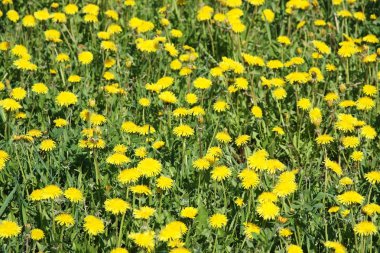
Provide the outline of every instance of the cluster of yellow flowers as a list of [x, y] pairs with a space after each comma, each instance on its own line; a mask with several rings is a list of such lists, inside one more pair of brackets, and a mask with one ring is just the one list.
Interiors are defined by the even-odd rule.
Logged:
[[296, 253], [331, 250], [338, 252], [379, 250], [378, 228], [380, 171], [377, 167], [379, 119], [379, 70], [378, 1], [336, 0], [289, 0], [285, 1], [245, 0], [192, 1], [188, 0], [165, 1], [162, 7], [155, 1], [128, 0], [122, 1], [46, 1], [26, 7], [14, 0], [1, 0], [0, 69], [0, 189], [0, 240], [4, 251], [49, 252], [85, 251], [118, 253], [163, 251], [172, 253], [205, 252], [280, 252]]

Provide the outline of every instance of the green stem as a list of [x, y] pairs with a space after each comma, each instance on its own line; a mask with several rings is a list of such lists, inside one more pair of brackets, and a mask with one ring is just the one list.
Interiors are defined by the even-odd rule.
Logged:
[[121, 242], [123, 233], [123, 230], [122, 230], [125, 218], [125, 213], [124, 213], [121, 220], [119, 231], [119, 235], [118, 240], [117, 247], [120, 247], [121, 246]]
[[159, 206], [158, 213], [160, 214], [161, 213], [162, 203], [163, 194], [160, 194], [159, 201]]
[[248, 222], [249, 216], [251, 212], [251, 209], [253, 197], [253, 190], [251, 187], [250, 192], [248, 196], [248, 206], [246, 218], [246, 222]]
[[98, 163], [97, 158], [97, 152], [95, 148], [94, 151], [94, 165], [95, 171], [96, 183], [98, 186], [100, 181], [99, 178], [100, 180], [100, 175]]
[[17, 148], [16, 146], [15, 151], [17, 160], [20, 170], [22, 174], [24, 184], [27, 183], [27, 182], [24, 170], [23, 168], [25, 167], [23, 165], [22, 167], [19, 156], [17, 149]]
[[350, 80], [349, 73], [349, 58], [346, 58], [346, 85], [349, 85]]
[[265, 23], [265, 27], [267, 32], [268, 39], [270, 44], [272, 44], [271, 35], [271, 33], [269, 25], [266, 21]]
[[217, 242], [218, 238], [218, 232], [216, 232], [215, 243], [214, 242], [214, 247], [212, 252], [215, 253], [216, 251]]
[[224, 206], [227, 210], [227, 200], [226, 193], [223, 181], [221, 181], [223, 191], [224, 201]]
[[[327, 190], [327, 180], [328, 182], [327, 177], [328, 177], [327, 168], [323, 169], [325, 170], [324, 189], [323, 204], [324, 208], [325, 206]], [[323, 210], [324, 220], [325, 239], [325, 241], [328, 241], [328, 231], [326, 215], [326, 210]]]
[[187, 165], [186, 147], [186, 140], [183, 140], [182, 153], [182, 168], [185, 169], [186, 174], [186, 178], [189, 178], [190, 176], [190, 172]]
[[56, 232], [55, 229], [54, 213], [54, 203], [52, 200], [51, 205], [51, 211], [52, 227], [52, 233], [53, 231], [52, 235], [52, 239], [54, 242], [54, 237]]
[[62, 252], [63, 250], [64, 245], [63, 240], [64, 232], [64, 228], [61, 228], [60, 241], [60, 245]]
[[370, 203], [370, 200], [373, 186], [371, 183], [371, 186], [369, 190], [367, 203]]

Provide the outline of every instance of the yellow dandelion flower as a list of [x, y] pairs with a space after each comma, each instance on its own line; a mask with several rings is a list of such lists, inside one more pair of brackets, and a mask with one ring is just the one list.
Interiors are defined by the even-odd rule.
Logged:
[[372, 98], [368, 97], [360, 97], [356, 102], [356, 106], [358, 110], [366, 110], [366, 111], [370, 110], [375, 106], [375, 102]]
[[139, 171], [140, 169], [141, 175], [142, 175], [146, 177], [152, 177], [157, 175], [161, 172], [162, 168], [162, 164], [157, 160], [152, 158], [145, 158], [138, 163], [137, 168]]
[[192, 165], [194, 166], [193, 167], [197, 169], [198, 170], [206, 170], [210, 168], [210, 162], [205, 158], [202, 158], [195, 160]]
[[14, 237], [20, 234], [22, 229], [16, 222], [5, 220], [1, 221], [0, 222], [0, 237], [1, 239], [5, 238], [9, 238]]
[[154, 241], [155, 236], [155, 232], [153, 231], [144, 231], [146, 232], [138, 233], [130, 233], [128, 236], [132, 241], [140, 247], [144, 248], [145, 249], [149, 252], [153, 251], [153, 250], [155, 246], [155, 239]]
[[248, 222], [244, 222], [244, 235], [249, 239], [253, 239], [254, 234], [255, 235], [259, 235], [261, 230], [258, 226], [252, 223]]
[[216, 101], [213, 105], [213, 109], [217, 112], [223, 112], [229, 109], [230, 106], [226, 102], [222, 100], [220, 100]]
[[354, 136], [346, 136], [348, 137], [343, 137], [342, 139], [342, 143], [345, 148], [353, 148], [357, 147], [360, 143], [360, 139], [358, 137]]
[[81, 77], [77, 75], [70, 75], [68, 79], [68, 82], [73, 83], [77, 83], [81, 81]]
[[64, 196], [71, 202], [75, 203], [82, 202], [84, 199], [83, 194], [80, 190], [76, 188], [71, 187], [64, 191]]
[[14, 10], [9, 10], [6, 14], [7, 18], [11, 21], [15, 23], [19, 20], [20, 17], [19, 16], [18, 12]]
[[201, 77], [197, 77], [199, 78], [195, 79], [193, 83], [195, 88], [200, 89], [206, 89], [210, 88], [212, 84], [211, 80]]
[[221, 228], [225, 226], [226, 226], [228, 220], [226, 215], [218, 213], [217, 213], [213, 215], [209, 218], [209, 223], [212, 228]]
[[188, 228], [187, 227], [183, 222], [178, 221], [174, 221], [169, 223], [162, 229], [161, 230], [159, 234], [159, 240], [164, 241], [174, 240], [177, 239], [181, 239], [183, 235], [187, 232]]
[[242, 135], [238, 136], [235, 140], [235, 144], [240, 147], [241, 146], [242, 146], [246, 144], [250, 141], [251, 137], [248, 135]]
[[149, 107], [151, 103], [149, 99], [147, 98], [141, 98], [141, 100], [140, 98], [138, 102], [141, 106], [145, 107]]
[[30, 233], [30, 236], [32, 240], [37, 241], [42, 240], [45, 236], [44, 231], [40, 229], [32, 229]]
[[260, 181], [260, 179], [257, 173], [249, 169], [244, 169], [239, 173], [238, 178], [242, 181], [242, 185], [244, 189], [248, 189], [255, 188], [259, 185]]
[[280, 197], [285, 197], [293, 193], [297, 190], [298, 187], [295, 181], [289, 180], [290, 181], [279, 182], [276, 184], [273, 190], [273, 193]]
[[22, 107], [19, 102], [16, 101], [16, 100], [9, 98], [5, 98], [7, 99], [0, 100], [0, 106], [3, 108], [7, 111], [15, 111], [22, 108]]
[[322, 145], [331, 143], [334, 139], [333, 137], [328, 134], [323, 134], [319, 136], [315, 139], [317, 143], [317, 144]]
[[377, 135], [377, 134], [376, 130], [372, 127], [368, 125], [363, 126], [360, 130], [360, 135], [367, 139], [371, 139], [370, 140], [374, 139]]
[[155, 213], [155, 209], [150, 207], [144, 206], [137, 209], [136, 208], [133, 212], [133, 216], [137, 219], [148, 219]]
[[32, 91], [38, 94], [47, 94], [48, 90], [49, 90], [47, 86], [43, 83], [35, 83], [32, 87]]
[[277, 126], [273, 128], [272, 127], [272, 132], [274, 132], [280, 135], [284, 135], [285, 133], [283, 129], [284, 128], [282, 128], [278, 126]]
[[76, 104], [78, 100], [76, 95], [74, 93], [65, 91], [66, 92], [60, 92], [56, 97], [56, 102], [59, 106], [63, 106], [67, 107], [71, 105], [75, 105]]
[[40, 144], [40, 150], [44, 151], [46, 152], [51, 151], [56, 148], [56, 144], [55, 141], [54, 141], [50, 139], [45, 139], [47, 140], [43, 140]]
[[327, 241], [323, 244], [328, 248], [331, 248], [335, 250], [335, 253], [346, 253], [347, 251], [347, 250], [341, 243], [332, 241]]
[[375, 234], [378, 232], [378, 229], [374, 223], [369, 221], [363, 221], [359, 223], [354, 225], [354, 230], [355, 234], [362, 236], [367, 236]]
[[74, 4], [69, 4], [64, 7], [64, 12], [69, 15], [73, 15], [77, 13], [78, 11], [78, 6]]
[[117, 248], [112, 249], [110, 253], [128, 253], [128, 250], [124, 248], [119, 247]]
[[164, 91], [159, 94], [159, 99], [166, 103], [173, 104], [177, 103], [177, 99], [174, 93], [170, 91]]
[[290, 45], [291, 43], [291, 39], [290, 41], [289, 37], [285, 36], [278, 36], [277, 38], [277, 42], [279, 42], [281, 44], [286, 45]]
[[286, 81], [287, 81], [291, 84], [304, 84], [311, 80], [310, 74], [306, 72], [292, 72], [285, 77]]
[[275, 13], [271, 10], [269, 9], [265, 9], [264, 11], [263, 9], [262, 16], [262, 20], [268, 22], [268, 23], [272, 23], [273, 22], [275, 17]]
[[238, 197], [234, 200], [234, 202], [238, 207], [242, 207], [244, 204], [244, 200], [242, 198]]
[[152, 146], [153, 148], [157, 150], [163, 147], [164, 145], [165, 147], [165, 142], [163, 141], [157, 141], [153, 143]]
[[126, 212], [129, 208], [130, 210], [130, 204], [123, 200], [119, 198], [114, 198], [112, 199], [108, 199], [104, 202], [105, 210], [115, 215], [127, 213]]
[[338, 206], [332, 206], [334, 207], [330, 207], [328, 210], [329, 213], [335, 213], [339, 211], [340, 207]]
[[85, 51], [78, 54], [78, 58], [79, 62], [83, 64], [84, 65], [90, 64], [93, 60], [93, 55], [92, 53], [88, 51]]
[[164, 176], [160, 176], [156, 181], [156, 183], [157, 187], [163, 190], [167, 190], [172, 188], [174, 182], [171, 178]]
[[293, 232], [288, 228], [280, 228], [279, 231], [279, 235], [282, 237], [289, 237], [294, 234], [293, 233]]
[[74, 217], [71, 214], [64, 213], [57, 215], [54, 219], [54, 221], [58, 224], [62, 226], [69, 227], [73, 226], [75, 223]]
[[137, 181], [142, 175], [139, 169], [135, 168], [130, 168], [132, 169], [125, 169], [120, 172], [117, 178], [120, 183], [125, 184], [137, 182]]
[[365, 213], [367, 215], [371, 216], [375, 214], [379, 214], [380, 212], [380, 205], [379, 205], [375, 203], [370, 203], [368, 204], [364, 206], [363, 205], [362, 212]]
[[288, 246], [287, 249], [287, 253], [303, 253], [303, 251], [301, 247], [297, 245], [292, 244]]
[[30, 15], [26, 15], [22, 20], [22, 23], [24, 27], [35, 27], [36, 25], [36, 21], [34, 17], [35, 16]]
[[364, 157], [364, 153], [361, 151], [355, 151], [350, 155], [350, 159], [352, 159], [354, 161], [358, 162], [362, 161]]
[[83, 226], [86, 232], [93, 236], [95, 236], [104, 232], [104, 228], [105, 228], [104, 224], [102, 220], [92, 215], [89, 215], [84, 218], [84, 224]]
[[188, 218], [193, 219], [197, 216], [198, 212], [198, 209], [193, 207], [187, 207], [183, 209], [182, 209], [180, 213], [180, 216], [184, 218]]
[[231, 176], [231, 168], [230, 170], [227, 166], [221, 165], [223, 166], [218, 166], [213, 169], [211, 173], [211, 178], [216, 181], [218, 182], [222, 181]]
[[343, 186], [352, 185], [354, 183], [352, 179], [348, 177], [344, 177], [339, 180], [339, 184]]
[[206, 6], [201, 7], [198, 11], [197, 14], [197, 20], [199, 21], [203, 21], [210, 20], [214, 11], [215, 10], [211, 7], [206, 5]]
[[45, 8], [46, 9], [39, 10], [35, 12], [34, 11], [34, 16], [37, 20], [44, 21], [48, 20], [50, 17], [50, 15], [47, 9]]
[[325, 54], [327, 55], [331, 53], [331, 51], [330, 47], [327, 46], [327, 44], [323, 42], [318, 40], [314, 40], [313, 42], [312, 40], [313, 45], [321, 54]]
[[375, 96], [377, 93], [377, 87], [372, 85], [367, 84], [365, 85], [364, 85], [362, 89], [364, 94], [368, 96]]
[[337, 163], [327, 158], [325, 161], [325, 167], [333, 171], [338, 175], [342, 175], [342, 170], [341, 166]]
[[60, 118], [56, 119], [53, 121], [56, 127], [61, 128], [59, 127], [63, 127], [67, 125], [68, 125], [68, 121], [64, 119]]
[[338, 202], [344, 205], [348, 205], [358, 203], [356, 204], [360, 204], [364, 201], [364, 197], [355, 191], [347, 191], [342, 194], [337, 196], [337, 198]]
[[279, 214], [280, 210], [280, 208], [273, 203], [271, 202], [265, 202], [263, 203], [259, 203], [259, 204], [256, 209], [256, 211], [259, 215], [261, 217], [265, 220], [272, 220], [276, 218]]
[[189, 126], [190, 125], [179, 125], [173, 129], [173, 132], [176, 136], [181, 137], [188, 137], [194, 135], [194, 129]]
[[271, 69], [278, 69], [283, 68], [284, 65], [283, 64], [280, 60], [271, 60], [267, 62], [266, 66]]
[[109, 164], [118, 165], [122, 165], [126, 164], [130, 162], [130, 158], [125, 155], [121, 153], [114, 153], [107, 157], [106, 162]]
[[365, 178], [369, 183], [374, 184], [379, 184], [380, 182], [380, 171], [371, 171], [365, 174]]
[[271, 192], [265, 192], [261, 193], [258, 197], [258, 201], [260, 204], [268, 202], [276, 202], [278, 201], [278, 197], [275, 193]]
[[322, 113], [320, 109], [316, 107], [314, 108], [313, 108], [309, 111], [309, 115], [311, 123], [312, 123], [317, 126], [319, 126], [321, 124], [322, 120]]

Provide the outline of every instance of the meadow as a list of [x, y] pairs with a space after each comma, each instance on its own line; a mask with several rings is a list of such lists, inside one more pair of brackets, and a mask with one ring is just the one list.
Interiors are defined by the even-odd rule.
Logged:
[[324, 252], [379, 252], [380, 177], [379, 158], [380, 103], [379, 99], [380, 19], [380, 2], [375, 0], [61, 0], [1, 0], [0, 7], [0, 252], [105, 252], [118, 253], [277, 252], [281, 253]]

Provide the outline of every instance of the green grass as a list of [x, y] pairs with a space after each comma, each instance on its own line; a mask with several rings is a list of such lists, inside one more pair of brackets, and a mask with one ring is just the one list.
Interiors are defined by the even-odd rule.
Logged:
[[[85, 23], [82, 9], [89, 1], [75, 1], [80, 11], [74, 15], [67, 15], [67, 22], [37, 21], [35, 27], [23, 27], [22, 18], [46, 7], [50, 13], [63, 11], [69, 1], [60, 1], [56, 9], [51, 7], [52, 1], [14, 1], [13, 5], [0, 4], [0, 42], [9, 42], [9, 49], [0, 51], [0, 81], [6, 86], [0, 92], [0, 101], [10, 97], [12, 89], [20, 86], [27, 91], [26, 97], [19, 101], [22, 108], [11, 112], [0, 106], [0, 149], [8, 153], [10, 158], [0, 172], [0, 252], [108, 252], [120, 245], [130, 252], [146, 252], [128, 237], [132, 232], [155, 231], [155, 246], [152, 252], [171, 252], [168, 243], [159, 239], [159, 233], [167, 223], [182, 220], [189, 230], [181, 238], [189, 252], [287, 252], [289, 245], [298, 245], [306, 252], [327, 252], [325, 241], [337, 241], [344, 245], [348, 252], [378, 252], [380, 243], [378, 233], [368, 236], [356, 235], [353, 230], [355, 224], [368, 219], [379, 229], [378, 214], [366, 215], [362, 210], [367, 203], [379, 203], [379, 183], [371, 185], [365, 178], [366, 173], [378, 170], [379, 138], [367, 139], [360, 135], [360, 126], [350, 133], [335, 128], [339, 113], [349, 114], [380, 132], [380, 125], [378, 92], [373, 95], [374, 107], [368, 110], [360, 110], [355, 106], [344, 108], [339, 104], [345, 100], [355, 101], [364, 96], [363, 86], [368, 83], [379, 89], [379, 43], [355, 42], [360, 51], [349, 58], [339, 56], [340, 42], [347, 40], [344, 34], [352, 38], [363, 38], [369, 34], [380, 35], [379, 19], [370, 19], [371, 14], [380, 15], [379, 2], [358, 0], [352, 4], [344, 2], [336, 7], [329, 1], [322, 1], [304, 10], [294, 10], [291, 15], [286, 13], [287, 1], [265, 1], [264, 5], [255, 7], [244, 0], [240, 8], [244, 14], [240, 18], [246, 29], [241, 33], [232, 32], [229, 22], [197, 21], [197, 12], [204, 5], [210, 5], [216, 13], [226, 13], [232, 9], [217, 1], [137, 1], [135, 6], [125, 6], [122, 1], [92, 1], [99, 6], [98, 24]], [[275, 201], [285, 222], [275, 219], [265, 220], [256, 212], [260, 193], [273, 191], [281, 173], [298, 169], [295, 178], [298, 190]], [[258, 186], [246, 191], [237, 175], [248, 166], [247, 159], [260, 149], [266, 149], [270, 159], [279, 159], [287, 168], [272, 174], [266, 170], [256, 171], [260, 179]], [[148, 156], [162, 163], [162, 171], [154, 177], [140, 177], [137, 182], [124, 185], [116, 179], [123, 169], [136, 167], [143, 158], [137, 156], [133, 150], [145, 146]], [[63, 191], [72, 186], [83, 191], [84, 202], [72, 203], [62, 195], [50, 200], [32, 201], [29, 194], [50, 184], [57, 185]], [[134, 210], [145, 205], [156, 209], [154, 215], [148, 220], [134, 219], [132, 210], [128, 210], [122, 223], [122, 215], [116, 216], [105, 210], [104, 201], [113, 198], [125, 199]], [[285, 63], [293, 57], [302, 57], [306, 63], [276, 70], [263, 66], [248, 66], [241, 53], [259, 56], [266, 62], [277, 59]], [[155, 83], [164, 76], [171, 76], [175, 82], [165, 90], [173, 92], [179, 101], [174, 104], [163, 103], [158, 92], [147, 91], [145, 84]], [[179, 51], [178, 57], [172, 57], [164, 50], [164, 42], [157, 43], [157, 52], [149, 53], [138, 50], [136, 39], [153, 39], [162, 36]], [[25, 46], [31, 57], [30, 61], [39, 67], [36, 71], [17, 69], [13, 64], [18, 58], [10, 50], [19, 44]], [[183, 45], [192, 46], [199, 58], [181, 64], [194, 70], [187, 77], [170, 68], [170, 62], [189, 52]], [[100, 137], [107, 143], [103, 149], [80, 148], [78, 143], [85, 138], [81, 132], [87, 128], [100, 129], [102, 134], [93, 136], [95, 140]], [[116, 23], [124, 30], [109, 37], [117, 46], [116, 52], [102, 50], [97, 33]], [[204, 172], [193, 167], [194, 161], [205, 156], [210, 147], [220, 147], [223, 155]], [[224, 56], [244, 65], [244, 72], [225, 71], [222, 76], [211, 76], [210, 71], [223, 61]], [[104, 233], [94, 236], [88, 235], [83, 226], [86, 215], [95, 215], [105, 223]], [[311, 123], [308, 111], [297, 108], [297, 100], [308, 97], [313, 107], [322, 111], [322, 123], [317, 126]], [[118, 143], [128, 147], [126, 154], [132, 161], [122, 166], [110, 164], [106, 161]], [[127, 25], [132, 16], [151, 22], [156, 26], [152, 31], [140, 34]], [[365, 199], [361, 204], [345, 205], [338, 202], [337, 196], [350, 190], [359, 192]], [[140, 126], [150, 124], [156, 131], [145, 135], [124, 132], [121, 127], [128, 120]], [[277, 100], [273, 95], [275, 85], [265, 86], [263, 78], [283, 78], [286, 98]], [[1, 224], [3, 220], [15, 221], [22, 229], [21, 233], [11, 238], [2, 238]], [[97, 128], [79, 115], [84, 109], [105, 116], [108, 121]], [[66, 107], [57, 105], [56, 96], [63, 91], [70, 91], [78, 97], [78, 103]], [[231, 171], [231, 176], [219, 183], [211, 178], [212, 169], [225, 164]], [[306, 84], [291, 84], [284, 78], [294, 71], [310, 73], [310, 77]], [[201, 106], [206, 114], [175, 117], [172, 112], [179, 107], [189, 108]], [[54, 222], [54, 217], [63, 212], [72, 214], [76, 222], [66, 229]], [[208, 220], [215, 213], [226, 214], [228, 222], [223, 228], [213, 229]], [[312, 40], [324, 41], [332, 52], [317, 59], [311, 55], [317, 51]], [[182, 123], [194, 128], [194, 134], [188, 138], [176, 136], [172, 130]], [[366, 21], [336, 16], [343, 8], [353, 12], [364, 11]], [[164, 191], [157, 187], [156, 180], [161, 174], [174, 180], [173, 188]], [[60, 30], [62, 43], [46, 42], [44, 32], [50, 29]], [[195, 89], [193, 82], [198, 76], [213, 80], [211, 88], [204, 90]], [[239, 76], [248, 79], [248, 88], [231, 93], [229, 88]], [[43, 135], [30, 142], [14, 139], [33, 129], [41, 130]], [[151, 196], [132, 194], [130, 187], [138, 184], [145, 184], [153, 191]], [[196, 207], [199, 213], [194, 220], [182, 218], [179, 211], [188, 206]], [[262, 229], [250, 239], [244, 233], [244, 224], [247, 220]], [[341, 137], [358, 136], [361, 144], [354, 148], [343, 147]], [[80, 64], [77, 55], [83, 51], [91, 51], [95, 59], [88, 65]], [[343, 174], [338, 175], [325, 167], [326, 157], [340, 164]], [[48, 152], [40, 151], [40, 144], [45, 138], [56, 141], [56, 148]], [[32, 91], [33, 84], [43, 82], [49, 89], [48, 94], [38, 94]], [[263, 9], [271, 9], [275, 14], [274, 22], [269, 24], [262, 20]], [[328, 134], [335, 139], [331, 144], [319, 145], [315, 139], [322, 134]], [[31, 240], [30, 230], [41, 228], [46, 236], [40, 241]], [[216, 112], [212, 106], [219, 100], [226, 101], [230, 108], [223, 112]], [[103, 87], [117, 82], [123, 93], [108, 94]], [[216, 138], [217, 132], [227, 131], [233, 140], [225, 144]], [[245, 134], [251, 136], [247, 144], [238, 147], [234, 142], [237, 137]], [[20, 20], [14, 23], [5, 16], [11, 8], [20, 14]], [[364, 159], [357, 163], [349, 158], [354, 150], [363, 151]], [[263, 118], [255, 118], [250, 110], [255, 104], [262, 109]], [[198, 103], [190, 105], [185, 98], [190, 91], [198, 96]], [[289, 36], [292, 44], [285, 46], [276, 41], [279, 35]], [[52, 122], [58, 118], [66, 119], [70, 124], [60, 129]], [[59, 64], [55, 59], [58, 53], [66, 53], [71, 59]], [[120, 14], [117, 21], [107, 17], [104, 12], [111, 9]], [[339, 97], [329, 105], [324, 96], [332, 91]], [[365, 64], [363, 57], [378, 52], [375, 62]], [[137, 102], [142, 96], [151, 100], [150, 107], [143, 107]], [[280, 228], [288, 228], [294, 233], [286, 238], [279, 235]], [[171, 29], [181, 29], [183, 37], [174, 39], [170, 34]], [[317, 81], [311, 67], [319, 68], [324, 78]], [[343, 177], [350, 177], [354, 184], [344, 186], [338, 182]], [[81, 77], [80, 83], [68, 83], [68, 77], [75, 74]], [[108, 81], [102, 76], [107, 70], [115, 74], [115, 80]], [[115, 59], [115, 65], [108, 69], [103, 64], [108, 57]], [[166, 144], [158, 150], [151, 146], [158, 139]], [[316, 19], [326, 20], [326, 26], [320, 27], [313, 24]], [[283, 136], [271, 130], [277, 125], [285, 131]], [[165, 27], [160, 24], [160, 18], [170, 19], [170, 25]], [[240, 196], [245, 204], [239, 208], [234, 201]], [[328, 213], [331, 206], [340, 206], [337, 213]], [[336, 65], [336, 71], [326, 71], [327, 64]], [[18, 111], [27, 114], [25, 119], [16, 118]], [[163, 14], [157, 11], [164, 6], [168, 8]], [[296, 28], [300, 21], [306, 22], [302, 28]], [[95, 106], [89, 106], [89, 100], [95, 100]], [[345, 210], [351, 211], [346, 217], [341, 213]]]

